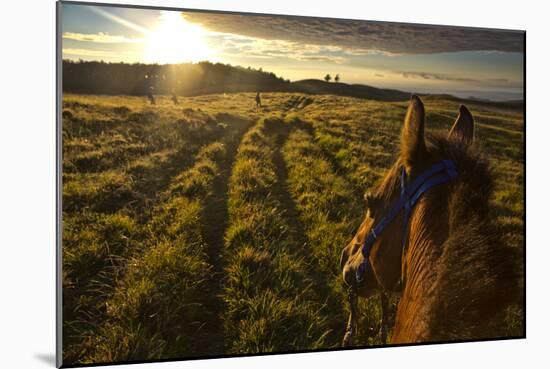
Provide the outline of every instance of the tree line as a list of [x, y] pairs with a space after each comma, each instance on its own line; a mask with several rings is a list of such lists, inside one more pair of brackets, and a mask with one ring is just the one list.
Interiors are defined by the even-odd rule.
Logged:
[[152, 90], [156, 94], [174, 94], [186, 96], [210, 93], [256, 91], [288, 91], [291, 87], [290, 81], [277, 76], [273, 73], [251, 68], [236, 67], [227, 64], [206, 62], [165, 65], [147, 64], [108, 63], [100, 61], [78, 61], [64, 60], [62, 72], [63, 91], [73, 93], [101, 94], [114, 95], [146, 95]]

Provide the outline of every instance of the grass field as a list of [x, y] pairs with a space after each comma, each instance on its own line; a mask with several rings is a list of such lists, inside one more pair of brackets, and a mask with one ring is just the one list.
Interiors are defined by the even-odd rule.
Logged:
[[[381, 178], [394, 159], [407, 102], [383, 102], [336, 96], [266, 93], [262, 95], [263, 108], [254, 107], [254, 94], [239, 93], [180, 98], [177, 106], [168, 97], [158, 96], [156, 105], [149, 105], [144, 97], [73, 95], [63, 96], [63, 344], [65, 363], [90, 363], [220, 355], [338, 347], [343, 336], [348, 309], [339, 266], [340, 252], [356, 231], [364, 214], [363, 193]], [[522, 112], [473, 104], [468, 106], [476, 119], [476, 138], [493, 165], [497, 188], [491, 201], [493, 218], [501, 225], [506, 243], [518, 251], [518, 265], [523, 265], [524, 124]], [[427, 132], [447, 131], [456, 118], [458, 102], [426, 96]], [[377, 335], [380, 315], [378, 300], [361, 301], [357, 346], [381, 344]], [[523, 310], [519, 306], [511, 308], [506, 319], [510, 335], [521, 335]]]

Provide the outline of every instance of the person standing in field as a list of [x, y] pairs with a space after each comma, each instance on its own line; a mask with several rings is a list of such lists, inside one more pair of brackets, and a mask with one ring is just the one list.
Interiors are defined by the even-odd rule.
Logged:
[[178, 105], [179, 103], [176, 92], [176, 89], [174, 88], [172, 88], [172, 100], [175, 105]]
[[155, 105], [156, 101], [153, 93], [154, 89], [153, 84], [153, 79], [152, 81], [153, 76], [152, 75], [150, 76], [146, 74], [145, 77], [147, 89], [147, 97], [151, 105]]
[[152, 106], [156, 104], [155, 98], [153, 94], [154, 89], [153, 86], [150, 86], [148, 90], [148, 94], [147, 96]]
[[151, 104], [151, 105], [155, 105], [156, 101], [155, 100], [155, 95], [153, 95], [153, 91], [156, 89], [153, 86], [153, 76], [151, 75], [146, 74], [145, 77], [146, 82], [145, 83], [147, 90], [147, 98]]
[[257, 108], [258, 107], [262, 107], [260, 93], [258, 92], [255, 99], [256, 103]]

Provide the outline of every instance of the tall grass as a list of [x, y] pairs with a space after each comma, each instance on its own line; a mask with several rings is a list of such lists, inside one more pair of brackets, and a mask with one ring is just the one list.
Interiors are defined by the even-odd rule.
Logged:
[[[63, 251], [64, 349], [67, 362], [83, 360], [97, 342], [98, 329], [109, 315], [113, 315], [113, 307], [122, 304], [110, 301], [121, 289], [127, 271], [138, 267], [128, 267], [130, 261], [144, 269], [140, 256], [149, 254], [153, 244], [160, 255], [169, 256], [171, 251], [163, 239], [155, 238], [153, 234], [163, 234], [167, 230], [153, 229], [153, 218], [159, 218], [162, 208], [196, 208], [194, 191], [198, 190], [205, 196], [214, 176], [219, 172], [218, 163], [226, 157], [223, 143], [211, 144], [195, 155], [201, 146], [219, 138], [225, 141], [231, 138], [239, 128], [225, 115], [222, 121], [198, 110], [186, 109], [178, 119], [145, 109], [136, 111], [118, 106], [111, 110], [96, 104], [74, 103], [65, 108], [64, 119]], [[188, 203], [166, 201], [168, 187], [181, 188], [183, 180], [181, 176], [174, 181], [175, 174], [183, 169], [195, 183], [189, 189]], [[145, 357], [144, 349], [136, 348], [133, 352], [121, 350], [117, 357]], [[188, 251], [196, 248], [197, 240], [188, 240], [189, 244], [182, 244], [180, 250], [184, 255], [193, 253]], [[118, 332], [117, 338], [121, 340], [133, 333], [137, 340], [141, 335], [126, 330]], [[158, 350], [166, 350], [160, 343], [150, 354], [158, 356]], [[181, 220], [190, 227], [198, 228], [200, 223]], [[198, 163], [190, 172], [185, 170], [195, 159]], [[129, 350], [140, 343], [125, 343]], [[136, 327], [140, 320], [133, 315], [133, 323]], [[109, 361], [112, 355], [107, 353], [102, 360]], [[90, 157], [94, 160], [83, 161], [81, 157]], [[187, 260], [179, 260], [181, 268]], [[183, 215], [191, 217], [197, 214], [191, 213]], [[189, 270], [194, 270], [190, 263]]]
[[[334, 166], [324, 153], [322, 147], [323, 143], [317, 144], [309, 126], [298, 120], [291, 118], [295, 126], [284, 147], [283, 153], [289, 168], [289, 186], [295, 200], [317, 263], [325, 275], [328, 288], [325, 292], [331, 307], [331, 317], [336, 324], [340, 323], [340, 340], [343, 335], [343, 330], [349, 307], [345, 304], [347, 292], [343, 285], [339, 262], [341, 250], [351, 239], [364, 214], [360, 195], [354, 192], [354, 186], [346, 178], [335, 172]], [[359, 308], [360, 316], [357, 333], [354, 342], [359, 345], [379, 344], [377, 335], [381, 315], [381, 309], [377, 300], [372, 299], [367, 301], [361, 301]]]
[[283, 205], [277, 196], [275, 187], [283, 185], [279, 183], [274, 158], [277, 131], [284, 130], [284, 123], [278, 118], [267, 118], [261, 120], [244, 138], [239, 148], [230, 181], [229, 200], [229, 214], [230, 224], [226, 232], [224, 256], [226, 265], [226, 284], [223, 296], [226, 306], [224, 321], [226, 336], [226, 350], [230, 353], [251, 353], [296, 350], [322, 347], [327, 333], [325, 318], [319, 311], [324, 307], [312, 285], [312, 281], [306, 272], [306, 262], [300, 254], [300, 246], [293, 234], [291, 220], [286, 218]]
[[220, 172], [220, 165], [226, 154], [225, 146], [217, 142], [204, 147], [197, 155], [195, 164], [188, 170], [175, 177], [164, 195], [162, 201], [155, 209], [148, 227], [148, 246], [144, 253], [136, 255], [128, 260], [124, 277], [119, 282], [112, 296], [106, 303], [106, 321], [90, 338], [90, 344], [82, 362], [102, 362], [139, 360], [202, 355], [201, 349], [207, 339], [202, 330], [205, 321], [212, 318], [204, 302], [209, 298], [204, 294], [205, 285], [212, 267], [208, 262], [202, 232], [203, 220], [201, 214], [205, 199], [211, 194], [214, 179]]

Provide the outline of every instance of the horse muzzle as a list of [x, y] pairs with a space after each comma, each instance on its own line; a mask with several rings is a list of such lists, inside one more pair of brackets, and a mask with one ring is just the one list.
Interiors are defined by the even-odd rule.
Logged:
[[[360, 248], [353, 248], [348, 246], [343, 250], [340, 261], [340, 265], [342, 269], [343, 280], [347, 286], [355, 288], [358, 296], [365, 297], [369, 297], [375, 294], [378, 284], [371, 267], [369, 263], [364, 264], [365, 258], [361, 253]], [[364, 269], [363, 278], [359, 281], [357, 278], [358, 271], [363, 263]]]

